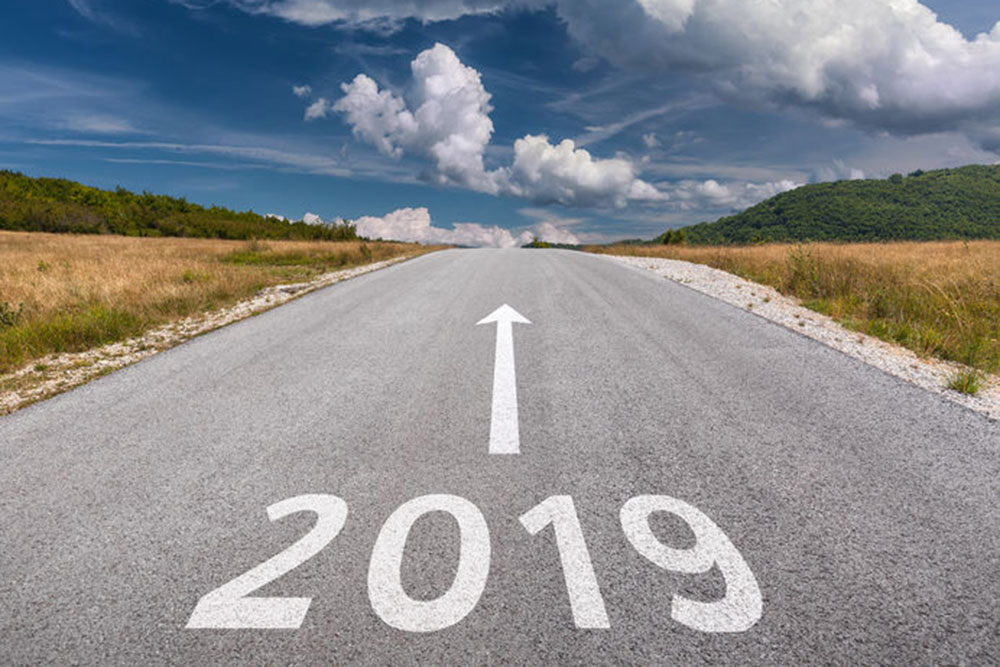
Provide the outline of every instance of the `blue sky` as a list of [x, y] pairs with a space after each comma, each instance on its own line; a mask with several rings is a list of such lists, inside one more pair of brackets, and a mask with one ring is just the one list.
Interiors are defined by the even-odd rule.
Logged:
[[778, 0], [766, 6], [741, 0], [425, 0], [419, 3], [371, 0], [11, 0], [0, 25], [0, 166], [34, 175], [66, 177], [99, 186], [146, 190], [297, 219], [307, 214], [356, 220], [364, 232], [410, 239], [508, 246], [536, 234], [555, 241], [650, 237], [665, 229], [719, 217], [802, 183], [1000, 161], [1000, 11], [994, 3], [938, 0]]

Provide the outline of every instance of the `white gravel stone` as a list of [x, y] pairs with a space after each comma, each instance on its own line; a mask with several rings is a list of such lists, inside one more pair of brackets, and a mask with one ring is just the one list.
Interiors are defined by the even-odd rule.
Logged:
[[669, 259], [623, 256], [605, 256], [612, 260], [650, 271], [662, 277], [751, 312], [768, 320], [784, 326], [888, 373], [1000, 422], [1000, 377], [989, 376], [984, 383], [984, 388], [974, 397], [947, 388], [950, 380], [966, 367], [956, 363], [920, 357], [910, 350], [843, 327], [831, 318], [803, 307], [798, 301], [783, 295], [770, 287], [751, 282], [735, 275], [704, 265]]

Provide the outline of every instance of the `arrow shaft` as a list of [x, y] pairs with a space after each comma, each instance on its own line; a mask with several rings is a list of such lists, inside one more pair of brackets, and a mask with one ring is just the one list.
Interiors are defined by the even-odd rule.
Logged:
[[510, 321], [498, 322], [495, 357], [490, 445], [490, 454], [519, 454], [519, 424], [512, 326]]

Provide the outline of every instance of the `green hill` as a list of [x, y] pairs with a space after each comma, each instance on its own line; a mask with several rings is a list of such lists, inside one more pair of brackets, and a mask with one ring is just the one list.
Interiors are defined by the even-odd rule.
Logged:
[[136, 194], [121, 188], [111, 191], [102, 190], [64, 179], [34, 178], [3, 169], [0, 173], [0, 229], [30, 231], [111, 234], [134, 236], [162, 236], [243, 239], [350, 240], [357, 238], [353, 224], [311, 225], [302, 222], [290, 222], [249, 212], [236, 212], [216, 206], [207, 208], [188, 202], [184, 199], [146, 193]]
[[735, 215], [710, 223], [700, 223], [684, 229], [688, 243], [713, 245], [797, 241], [881, 241], [965, 239], [1000, 239], [1000, 166], [968, 166], [962, 168], [913, 173], [906, 177], [897, 174], [886, 180], [846, 181], [808, 185], [779, 195]]

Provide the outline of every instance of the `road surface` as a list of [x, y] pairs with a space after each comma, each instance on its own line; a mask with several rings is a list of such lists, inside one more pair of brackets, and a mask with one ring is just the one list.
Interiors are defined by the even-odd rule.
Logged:
[[[437, 253], [336, 285], [195, 340], [0, 421], [0, 664], [532, 664], [536, 663], [765, 664], [987, 664], [1000, 662], [1000, 425], [734, 307], [600, 257], [559, 251], [456, 250]], [[505, 304], [529, 322], [480, 321]]]

